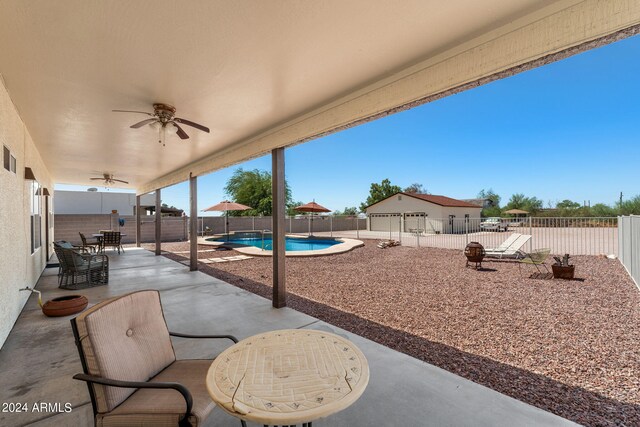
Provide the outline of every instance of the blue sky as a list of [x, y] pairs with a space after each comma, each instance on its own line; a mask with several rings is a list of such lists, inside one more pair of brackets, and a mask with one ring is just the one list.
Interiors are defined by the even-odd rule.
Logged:
[[[634, 37], [539, 68], [363, 125], [287, 149], [285, 153], [286, 174], [294, 199], [305, 203], [313, 199], [332, 210], [358, 205], [367, 198], [370, 184], [388, 178], [395, 184], [403, 187], [415, 182], [423, 184], [430, 193], [457, 198], [474, 198], [481, 189], [491, 188], [501, 196], [504, 204], [514, 192], [537, 197], [547, 204], [566, 199], [613, 204], [622, 190], [625, 198], [640, 194], [640, 105], [640, 37]], [[225, 199], [223, 186], [236, 168], [270, 170], [272, 160], [267, 156], [199, 178], [198, 188], [199, 210]], [[188, 206], [188, 184], [182, 183], [163, 190], [163, 202], [186, 210]], [[57, 185], [57, 189], [78, 188]]]

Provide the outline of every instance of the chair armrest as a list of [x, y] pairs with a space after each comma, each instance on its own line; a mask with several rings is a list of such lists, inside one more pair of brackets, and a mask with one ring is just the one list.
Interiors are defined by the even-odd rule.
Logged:
[[117, 380], [99, 377], [86, 374], [77, 374], [72, 377], [77, 380], [109, 386], [125, 388], [142, 388], [165, 389], [173, 389], [179, 392], [184, 398], [186, 405], [186, 411], [183, 420], [187, 420], [192, 411], [193, 401], [192, 395], [186, 387], [180, 383], [170, 382], [147, 382], [127, 381]]
[[169, 335], [172, 336], [184, 338], [223, 338], [232, 340], [234, 343], [238, 343], [238, 339], [235, 337], [231, 335], [196, 335], [186, 334], [174, 332], [169, 332]]

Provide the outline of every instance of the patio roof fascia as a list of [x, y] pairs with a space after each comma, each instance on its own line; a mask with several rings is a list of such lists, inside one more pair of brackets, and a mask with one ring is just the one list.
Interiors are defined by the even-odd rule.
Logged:
[[343, 96], [296, 118], [271, 128], [253, 137], [240, 141], [225, 149], [207, 156], [142, 185], [136, 189], [137, 194], [143, 194], [188, 180], [190, 175], [199, 176], [267, 154], [276, 148], [291, 146], [453, 94], [588, 50], [638, 33], [640, 29], [640, 3], [632, 0], [588, 1], [562, 0], [468, 41]]

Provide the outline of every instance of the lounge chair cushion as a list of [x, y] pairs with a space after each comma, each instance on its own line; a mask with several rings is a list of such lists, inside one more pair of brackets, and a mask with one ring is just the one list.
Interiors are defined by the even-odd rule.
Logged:
[[61, 242], [57, 242], [57, 245], [62, 248], [69, 249], [74, 249], [74, 247], [70, 242], [64, 241], [59, 241]]
[[[175, 356], [162, 310], [158, 291], [149, 290], [132, 293], [126, 296], [105, 301], [80, 314], [76, 319], [79, 334], [86, 360], [89, 374], [112, 379], [131, 381], [146, 381], [153, 377], [175, 361]], [[97, 407], [99, 414], [111, 411], [128, 398], [137, 389], [122, 388], [94, 385]]]
[[[147, 426], [177, 426], [180, 418], [186, 410], [185, 402], [181, 394], [174, 390], [150, 389], [139, 389], [125, 401], [108, 414], [98, 415], [97, 426], [102, 427]], [[205, 379], [212, 360], [177, 360], [150, 381], [157, 382], [178, 382], [188, 388], [193, 398], [192, 414], [189, 419], [192, 426], [200, 426], [215, 406], [206, 389]]]

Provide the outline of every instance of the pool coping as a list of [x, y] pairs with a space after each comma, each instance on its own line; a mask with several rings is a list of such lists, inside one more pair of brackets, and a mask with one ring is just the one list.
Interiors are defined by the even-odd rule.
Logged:
[[[358, 247], [364, 246], [364, 242], [355, 239], [343, 238], [329, 238], [321, 236], [304, 236], [293, 234], [287, 234], [286, 237], [307, 238], [312, 238], [318, 240], [334, 240], [342, 242], [324, 249], [305, 251], [286, 251], [285, 254], [288, 257], [312, 257], [333, 255], [348, 252]], [[212, 237], [198, 237], [198, 244], [203, 245], [219, 247], [224, 246], [246, 255], [268, 257], [272, 256], [272, 250], [265, 250], [252, 246], [241, 245], [220, 241], [209, 241], [205, 240]]]

